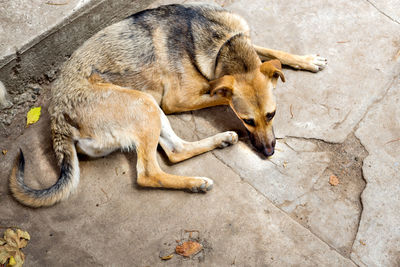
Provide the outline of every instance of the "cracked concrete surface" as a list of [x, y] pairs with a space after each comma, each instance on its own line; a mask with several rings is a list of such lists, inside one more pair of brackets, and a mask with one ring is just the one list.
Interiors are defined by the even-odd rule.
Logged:
[[[250, 184], [259, 192], [265, 196], [277, 206], [334, 248], [344, 256], [349, 256], [357, 230], [361, 209], [359, 197], [365, 185], [361, 171], [361, 164], [367, 153], [363, 147], [354, 136], [350, 135], [343, 144], [332, 144], [320, 140], [288, 137], [278, 140], [276, 148], [277, 153], [267, 161], [255, 153], [246, 137], [237, 145], [221, 150], [213, 151], [213, 154], [238, 174], [242, 179]], [[215, 108], [207, 110], [193, 112], [194, 119], [192, 128], [202, 138], [209, 135], [210, 129], [213, 129], [212, 123], [219, 126], [213, 128], [215, 133], [234, 127], [230, 125], [237, 121], [233, 114], [229, 117], [225, 115], [216, 122], [208, 119], [216, 113], [224, 113], [226, 108]], [[337, 175], [340, 179], [340, 186], [332, 187], [329, 183], [329, 175]], [[192, 134], [184, 136], [188, 139], [192, 139]], [[224, 125], [223, 120], [232, 122]]]
[[382, 101], [373, 106], [369, 111], [356, 132], [356, 134], [369, 152], [368, 156], [364, 161], [363, 171], [367, 184], [365, 189], [362, 194], [363, 212], [361, 219], [359, 228], [351, 257], [357, 263], [361, 265], [372, 266], [397, 266], [400, 262], [400, 228], [399, 224], [400, 220], [400, 196], [399, 192], [400, 184], [400, 139], [399, 135], [400, 131], [400, 81], [398, 74], [388, 92]]
[[[245, 17], [251, 26], [253, 41], [259, 45], [301, 54], [318, 53], [328, 58], [329, 66], [318, 74], [285, 69], [286, 83], [278, 85], [276, 92], [278, 105], [275, 129], [278, 140], [276, 154], [267, 161], [253, 150], [241, 124], [228, 107], [218, 107], [169, 116], [172, 126], [180, 136], [188, 140], [197, 140], [225, 130], [237, 130], [241, 141], [236, 145], [199, 156], [172, 166], [160, 152], [159, 160], [164, 170], [178, 174], [209, 176], [215, 180], [214, 189], [206, 194], [192, 194], [178, 191], [141, 189], [136, 186], [135, 153], [118, 153], [96, 160], [81, 158], [81, 183], [78, 191], [68, 200], [51, 208], [34, 210], [22, 207], [10, 197], [7, 187], [7, 178], [18, 147], [22, 147], [27, 157], [27, 181], [31, 186], [41, 188], [51, 185], [57, 175], [48, 128], [48, 116], [46, 112], [38, 123], [26, 129], [20, 137], [0, 138], [0, 148], [10, 151], [4, 156], [0, 154], [0, 226], [16, 226], [27, 229], [33, 237], [26, 250], [27, 266], [52, 265], [185, 266], [197, 265], [210, 266], [400, 266], [400, 175], [400, 65], [399, 6], [394, 0], [322, 1], [305, 2], [271, 1], [220, 0], [215, 2]], [[177, 241], [187, 237], [184, 230], [199, 230], [199, 239], [206, 249], [191, 260], [176, 256], [169, 261], [163, 263], [158, 256], [160, 251], [173, 251]], [[336, 187], [329, 184], [329, 175], [336, 175], [340, 181]], [[47, 106], [46, 92], [36, 104]], [[155, 2], [152, 6], [173, 2], [163, 0]]]
[[393, 1], [383, 1], [365, 0], [369, 3], [375, 8], [382, 14], [388, 18], [390, 20], [398, 24], [400, 24], [400, 11], [399, 13], [400, 7], [400, 2], [392, 0]]

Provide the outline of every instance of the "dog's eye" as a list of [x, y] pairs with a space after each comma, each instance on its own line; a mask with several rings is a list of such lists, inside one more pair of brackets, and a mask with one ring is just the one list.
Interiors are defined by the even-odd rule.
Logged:
[[245, 123], [250, 126], [254, 126], [253, 127], [255, 126], [255, 122], [254, 119], [243, 119], [244, 123]]
[[266, 117], [267, 119], [267, 121], [269, 121], [273, 119], [275, 115], [276, 111], [274, 111], [270, 113], [267, 113]]

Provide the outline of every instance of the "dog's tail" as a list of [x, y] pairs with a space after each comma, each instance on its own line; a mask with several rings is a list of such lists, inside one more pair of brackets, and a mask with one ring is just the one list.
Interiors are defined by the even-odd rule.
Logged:
[[[27, 186], [24, 182], [24, 170], [25, 162], [22, 150], [20, 150], [20, 154], [12, 171], [10, 179], [10, 189], [16, 199], [21, 203], [27, 206], [34, 207], [50, 206], [59, 201], [66, 199], [74, 189], [78, 186], [79, 180], [79, 165], [73, 140], [69, 138], [60, 136], [62, 137], [58, 139], [58, 147], [54, 149], [58, 152], [58, 156], [61, 161], [60, 175], [56, 183], [47, 189], [33, 189]], [[53, 135], [53, 141], [56, 142]]]

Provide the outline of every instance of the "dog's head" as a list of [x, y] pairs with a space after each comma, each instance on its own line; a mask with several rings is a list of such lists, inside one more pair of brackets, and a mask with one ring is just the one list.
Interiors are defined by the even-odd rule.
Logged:
[[279, 60], [273, 60], [262, 63], [256, 70], [242, 74], [226, 75], [209, 83], [211, 87], [210, 95], [217, 94], [228, 99], [230, 106], [238, 117], [241, 120], [248, 131], [253, 146], [260, 152], [268, 157], [273, 155], [276, 141], [272, 125], [276, 111], [276, 103], [273, 91], [279, 78], [284, 82], [285, 78], [281, 69], [281, 64]]

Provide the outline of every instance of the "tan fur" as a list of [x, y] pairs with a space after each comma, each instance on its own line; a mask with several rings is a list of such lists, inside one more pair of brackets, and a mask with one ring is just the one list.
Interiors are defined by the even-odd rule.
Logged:
[[[300, 57], [251, 45], [248, 26], [243, 18], [219, 7], [202, 5], [172, 5], [142, 12], [108, 27], [96, 34], [82, 45], [64, 65], [52, 89], [52, 100], [49, 108], [54, 150], [61, 166], [75, 166], [71, 162], [77, 152], [69, 146], [75, 142], [78, 151], [93, 156], [103, 156], [115, 150], [135, 148], [137, 153], [137, 183], [142, 186], [206, 191], [212, 188], [212, 180], [205, 177], [190, 177], [167, 174], [161, 170], [156, 159], [157, 145], [161, 144], [171, 162], [178, 162], [219, 147], [224, 147], [239, 141], [235, 132], [226, 132], [195, 142], [188, 142], [181, 139], [174, 133], [165, 114], [199, 109], [219, 105], [229, 105], [249, 130], [251, 139], [258, 150], [269, 155], [275, 144], [275, 139], [272, 128], [273, 116], [276, 106], [273, 90], [276, 86], [278, 77], [285, 81], [280, 62], [275, 60], [262, 63], [260, 58], [265, 56], [280, 59], [283, 64], [298, 65]], [[75, 175], [64, 176], [75, 182], [46, 198], [35, 192], [31, 197], [22, 188], [23, 179], [17, 180], [18, 174], [15, 168], [10, 179], [10, 188], [17, 200], [28, 206], [51, 205], [64, 198], [80, 179]], [[70, 169], [63, 168], [70, 174]], [[33, 195], [41, 199], [35, 200]]]

